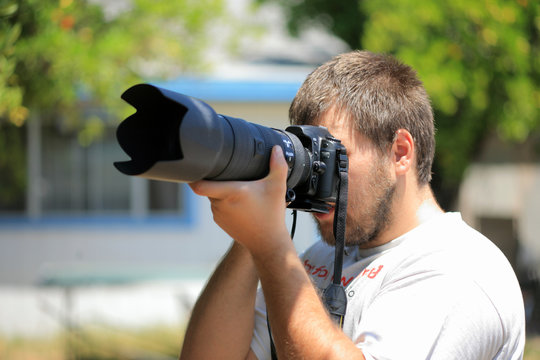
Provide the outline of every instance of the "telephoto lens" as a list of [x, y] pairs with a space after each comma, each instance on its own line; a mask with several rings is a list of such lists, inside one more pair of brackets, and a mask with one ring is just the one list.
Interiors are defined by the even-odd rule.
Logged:
[[289, 167], [287, 185], [297, 196], [297, 203], [302, 210], [313, 211], [328, 208], [324, 203], [335, 201], [338, 178], [335, 170], [337, 154], [343, 147], [338, 140], [332, 137], [326, 128], [317, 126], [291, 126], [284, 130], [270, 128], [240, 119], [218, 114], [204, 101], [148, 84], [138, 84], [125, 91], [121, 97], [137, 111], [119, 124], [116, 136], [121, 147], [131, 159], [114, 163], [115, 167], [124, 174], [159, 180], [178, 182], [191, 182], [203, 179], [212, 180], [255, 180], [267, 176], [269, 169], [269, 161], [272, 148], [277, 145], [281, 146]]
[[131, 161], [115, 162], [116, 168], [125, 174], [169, 181], [190, 182], [202, 179], [215, 180], [252, 180], [264, 177], [268, 172], [269, 157], [273, 146], [280, 144], [289, 166], [289, 187], [295, 187], [302, 177], [302, 173], [309, 170], [309, 163], [304, 163], [309, 157], [299, 139], [295, 136], [284, 131], [269, 128], [240, 119], [217, 114], [208, 104], [191, 97], [147, 84], [140, 84], [132, 87], [123, 93], [122, 98], [137, 109], [136, 113], [124, 120], [117, 129], [117, 138], [122, 149], [131, 157]]

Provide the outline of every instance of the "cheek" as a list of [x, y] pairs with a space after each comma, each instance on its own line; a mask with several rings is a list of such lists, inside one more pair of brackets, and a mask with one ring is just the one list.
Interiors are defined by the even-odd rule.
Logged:
[[366, 188], [366, 183], [369, 179], [369, 164], [366, 160], [362, 161], [358, 158], [354, 158], [349, 160], [349, 167], [348, 180], [349, 192], [356, 192], [361, 191]]
[[367, 183], [366, 175], [358, 169], [349, 169], [348, 196], [348, 211], [352, 214], [356, 214], [362, 210], [366, 205], [367, 196], [369, 195], [367, 190], [369, 187]]
[[369, 210], [372, 205], [373, 200], [379, 195], [381, 187], [383, 188], [386, 186], [387, 178], [385, 168], [383, 165], [376, 162], [377, 159], [368, 159], [364, 158], [362, 162], [360, 159], [355, 159], [356, 161], [350, 163], [351, 165], [349, 169], [348, 201], [350, 205], [350, 210], [356, 213], [361, 213]]

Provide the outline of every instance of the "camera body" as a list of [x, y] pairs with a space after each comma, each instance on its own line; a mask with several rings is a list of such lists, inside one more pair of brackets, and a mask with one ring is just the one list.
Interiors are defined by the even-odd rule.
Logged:
[[285, 131], [297, 136], [304, 147], [307, 151], [309, 159], [303, 161], [308, 162], [309, 171], [305, 177], [305, 181], [295, 187], [296, 198], [287, 207], [305, 211], [324, 212], [328, 211], [328, 202], [336, 202], [339, 174], [339, 168], [340, 154], [345, 154], [346, 150], [339, 140], [333, 137], [326, 128], [321, 126], [300, 125], [288, 126]]
[[339, 179], [339, 166], [346, 158], [344, 146], [322, 126], [290, 126], [283, 130], [269, 128], [240, 119], [218, 114], [207, 104], [197, 99], [148, 84], [140, 84], [127, 89], [121, 97], [138, 110], [118, 125], [117, 136], [119, 144], [132, 160], [113, 163], [123, 174], [139, 176], [151, 179], [178, 182], [191, 182], [203, 179], [219, 181], [230, 180], [256, 180], [268, 175], [270, 154], [273, 146], [281, 146], [289, 168], [287, 181], [289, 208], [305, 211], [328, 212], [331, 203], [336, 202]]

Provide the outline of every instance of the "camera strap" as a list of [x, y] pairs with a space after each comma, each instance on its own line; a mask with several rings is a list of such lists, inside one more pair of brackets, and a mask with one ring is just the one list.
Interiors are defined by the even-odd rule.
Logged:
[[[336, 158], [337, 162], [339, 180], [338, 183], [338, 191], [335, 208], [333, 228], [335, 243], [334, 272], [332, 283], [325, 289], [323, 296], [323, 302], [333, 321], [341, 328], [343, 327], [343, 322], [346, 311], [347, 301], [345, 290], [341, 282], [345, 241], [346, 218], [348, 193], [348, 159], [345, 148], [337, 149], [337, 154]], [[271, 359], [278, 360], [274, 342], [267, 312], [267, 326], [270, 339]], [[294, 219], [291, 239], [293, 237], [297, 214], [293, 213]]]
[[325, 289], [323, 296], [323, 301], [330, 315], [335, 323], [342, 329], [347, 305], [347, 299], [343, 285], [341, 284], [345, 239], [346, 221], [348, 190], [348, 159], [344, 148], [338, 150], [337, 159], [337, 163], [339, 175], [338, 194], [336, 201], [333, 227], [335, 243], [334, 271], [332, 283]]

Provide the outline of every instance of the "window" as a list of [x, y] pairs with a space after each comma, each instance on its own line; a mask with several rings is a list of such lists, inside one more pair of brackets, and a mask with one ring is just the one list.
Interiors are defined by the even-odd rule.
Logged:
[[103, 138], [87, 147], [80, 146], [75, 134], [63, 133], [53, 127], [46, 127], [42, 132], [41, 175], [41, 205], [43, 214], [53, 214], [58, 213], [65, 214], [125, 212], [129, 210], [130, 199], [129, 186], [129, 178], [119, 173], [113, 166], [113, 160], [122, 158], [121, 149], [115, 144], [113, 129], [109, 129]]
[[176, 211], [182, 203], [182, 197], [183, 193], [177, 183], [149, 180], [149, 209], [153, 212], [169, 212]]
[[63, 131], [59, 127], [43, 126], [34, 122], [28, 129], [29, 146], [27, 146], [28, 162], [28, 184], [27, 191], [28, 205], [26, 211], [31, 218], [39, 218], [51, 216], [71, 217], [76, 216], [113, 215], [143, 217], [150, 215], [178, 215], [185, 214], [188, 200], [185, 195], [187, 188], [185, 184], [149, 180], [137, 177], [125, 176], [114, 167], [113, 162], [126, 160], [127, 156], [116, 142], [115, 127], [107, 128], [103, 137], [88, 146], [80, 146], [76, 132]]

